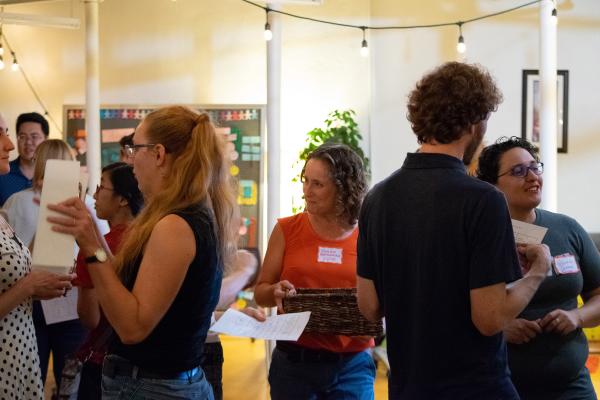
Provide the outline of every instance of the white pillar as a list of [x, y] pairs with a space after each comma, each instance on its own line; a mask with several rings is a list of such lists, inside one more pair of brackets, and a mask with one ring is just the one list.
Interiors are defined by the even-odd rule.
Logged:
[[[267, 204], [268, 208], [267, 215], [267, 233], [271, 233], [276, 223], [276, 219], [280, 217], [281, 155], [280, 125], [281, 103], [281, 46], [282, 42], [281, 35], [281, 16], [277, 13], [269, 13], [269, 23], [273, 35], [271, 40], [267, 42], [267, 158]], [[267, 4], [267, 7], [274, 9], [273, 4]]]
[[100, 183], [101, 167], [101, 157], [100, 116], [99, 81], [99, 0], [84, 0], [85, 6], [86, 51], [86, 107], [85, 128], [87, 135], [87, 164], [89, 175], [89, 188], [95, 188]]
[[[281, 159], [281, 133], [280, 129], [281, 99], [281, 47], [282, 43], [281, 32], [281, 16], [277, 13], [269, 13], [268, 15], [272, 39], [267, 42], [267, 158], [267, 188], [268, 192], [267, 199], [267, 231], [270, 235], [280, 215]], [[268, 374], [271, 358], [271, 354], [275, 346], [275, 341], [265, 340], [266, 352], [266, 369]], [[280, 9], [276, 6], [267, 2], [267, 7], [271, 9]], [[270, 313], [276, 314], [276, 310], [271, 308]]]
[[540, 157], [544, 165], [544, 187], [542, 193], [542, 199], [541, 208], [555, 212], [557, 208], [557, 82], [557, 35], [556, 18], [551, 17], [552, 11], [555, 6], [553, 0], [541, 0], [540, 5], [540, 114]]

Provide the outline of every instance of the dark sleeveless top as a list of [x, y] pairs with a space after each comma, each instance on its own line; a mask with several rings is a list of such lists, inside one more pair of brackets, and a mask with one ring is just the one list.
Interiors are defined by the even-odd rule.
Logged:
[[[169, 373], [188, 370], [200, 365], [203, 345], [210, 325], [211, 315], [218, 301], [222, 277], [223, 265], [219, 256], [213, 212], [203, 205], [196, 205], [173, 213], [184, 219], [194, 232], [196, 247], [195, 257], [189, 267], [182, 285], [169, 309], [148, 337], [139, 343], [131, 345], [123, 344], [117, 336], [114, 337], [110, 352], [125, 358], [141, 368], [162, 373]], [[122, 278], [126, 287], [131, 290], [135, 282], [141, 261], [141, 257], [135, 263], [127, 277]]]

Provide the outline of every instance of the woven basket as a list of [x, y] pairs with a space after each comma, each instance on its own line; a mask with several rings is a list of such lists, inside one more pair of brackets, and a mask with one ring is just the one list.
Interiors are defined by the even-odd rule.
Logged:
[[283, 299], [283, 308], [286, 313], [311, 311], [310, 318], [304, 332], [319, 333], [352, 336], [379, 336], [383, 333], [382, 322], [370, 322], [361, 315], [358, 308], [355, 288], [308, 289], [304, 288], [296, 288], [296, 295], [290, 296]]

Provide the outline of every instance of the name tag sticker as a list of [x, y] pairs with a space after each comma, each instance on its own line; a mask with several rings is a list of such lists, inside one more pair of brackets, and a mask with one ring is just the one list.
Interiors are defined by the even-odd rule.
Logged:
[[575, 257], [569, 253], [560, 255], [554, 257], [554, 264], [555, 270], [557, 274], [571, 274], [579, 272], [579, 268], [576, 261]]
[[342, 262], [342, 255], [343, 249], [338, 248], [319, 247], [318, 256], [318, 262], [330, 263], [341, 264]]

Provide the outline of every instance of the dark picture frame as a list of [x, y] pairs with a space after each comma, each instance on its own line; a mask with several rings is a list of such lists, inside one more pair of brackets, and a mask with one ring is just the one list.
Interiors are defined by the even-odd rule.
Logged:
[[[525, 69], [522, 74], [522, 137], [539, 146], [539, 119], [540, 89], [539, 70]], [[568, 114], [569, 70], [558, 70], [557, 73], [557, 136], [557, 153], [567, 153], [568, 147]]]

